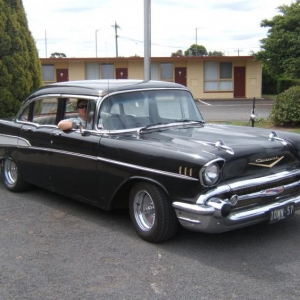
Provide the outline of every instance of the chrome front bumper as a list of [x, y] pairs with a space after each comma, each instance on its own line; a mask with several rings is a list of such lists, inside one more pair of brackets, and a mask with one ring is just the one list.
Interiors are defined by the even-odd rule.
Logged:
[[[235, 188], [255, 186], [259, 180], [259, 184], [264, 184], [273, 183], [288, 178], [300, 175], [300, 170], [294, 170], [289, 172], [285, 171], [278, 174], [260, 178], [257, 180], [250, 180], [238, 182], [231, 185], [226, 185], [216, 188], [206, 194], [200, 196], [198, 200], [195, 204], [190, 204], [177, 201], [172, 203], [178, 219], [182, 226], [190, 230], [209, 233], [218, 233], [244, 227], [258, 223], [270, 220], [270, 211], [277, 208], [280, 208], [286, 205], [293, 204], [295, 211], [300, 209], [300, 190], [289, 195], [279, 196], [271, 203], [248, 206], [237, 209], [230, 203], [230, 199], [222, 199], [218, 196], [229, 191], [234, 192]], [[291, 184], [279, 187], [288, 189], [300, 185], [300, 181], [297, 181]], [[250, 199], [254, 194], [250, 194], [239, 197], [242, 201], [246, 198]]]

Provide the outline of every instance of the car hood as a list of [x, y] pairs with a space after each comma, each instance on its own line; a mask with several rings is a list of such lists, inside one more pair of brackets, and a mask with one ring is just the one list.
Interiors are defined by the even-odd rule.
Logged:
[[280, 138], [270, 139], [269, 137], [271, 130], [247, 127], [224, 125], [205, 124], [203, 127], [192, 127], [188, 128], [174, 127], [170, 129], [157, 131], [145, 134], [144, 139], [151, 140], [152, 149], [152, 153], [159, 150], [157, 153], [164, 153], [164, 156], [174, 157], [175, 156], [183, 158], [182, 163], [190, 166], [191, 162], [196, 163], [201, 167], [206, 163], [212, 160], [220, 158], [226, 160], [222, 172], [223, 180], [228, 180], [237, 176], [256, 177], [271, 174], [287, 168], [299, 167], [299, 154], [297, 148], [299, 149], [300, 142], [297, 134], [290, 134], [286, 136], [284, 133], [280, 133]]

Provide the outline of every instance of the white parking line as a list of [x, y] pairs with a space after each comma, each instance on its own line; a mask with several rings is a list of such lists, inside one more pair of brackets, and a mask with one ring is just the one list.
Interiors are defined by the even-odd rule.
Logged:
[[201, 100], [198, 100], [198, 102], [200, 102], [206, 105], [210, 106], [212, 105], [208, 103]]

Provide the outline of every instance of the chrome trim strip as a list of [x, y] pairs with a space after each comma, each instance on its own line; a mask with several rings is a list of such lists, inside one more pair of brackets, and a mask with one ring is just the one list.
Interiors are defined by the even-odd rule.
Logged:
[[[52, 152], [68, 155], [76, 156], [93, 160], [95, 160], [108, 163], [125, 167], [134, 169], [141, 170], [153, 173], [177, 178], [186, 180], [195, 181], [199, 181], [199, 180], [195, 178], [166, 171], [159, 170], [131, 164], [117, 161], [100, 157], [98, 156], [94, 156], [82, 154], [56, 149], [37, 147], [31, 147], [31, 149], [48, 152]], [[22, 146], [21, 146], [18, 148], [26, 148]]]
[[176, 178], [194, 181], [199, 181], [198, 179], [184, 175], [179, 174], [166, 171], [159, 170], [145, 167], [140, 166], [122, 162], [112, 160], [99, 157], [97, 157], [98, 160], [104, 162], [106, 162], [122, 166], [135, 169], [147, 171], [149, 172], [167, 176], [175, 177]]
[[60, 98], [75, 98], [84, 99], [97, 101], [99, 98], [99, 96], [86, 96], [82, 95], [70, 94], [62, 94], [61, 93]]
[[279, 181], [283, 179], [285, 179], [299, 175], [300, 175], [300, 169], [294, 169], [296, 170], [287, 171], [283, 171], [278, 173], [263, 177], [252, 179], [245, 180], [229, 184], [229, 185], [233, 191], [234, 190], [242, 188], [250, 187], [263, 184]]
[[207, 193], [203, 194], [197, 199], [196, 204], [200, 205], [205, 204], [206, 201], [210, 198], [226, 192], [233, 192], [238, 189], [246, 188], [269, 183], [279, 181], [283, 179], [287, 179], [287, 178], [300, 175], [300, 171], [298, 168], [297, 170], [287, 171], [283, 171], [278, 173], [263, 177], [252, 179], [244, 180], [228, 184], [224, 184], [219, 186], [214, 189], [207, 192]]
[[11, 146], [30, 147], [31, 145], [28, 140], [21, 138], [17, 136], [8, 135], [2, 134], [0, 134], [0, 145], [5, 146]]
[[[53, 124], [42, 124], [26, 121], [24, 121], [16, 119], [16, 123], [21, 124], [25, 125], [24, 126], [28, 125], [29, 126], [38, 128], [39, 127], [47, 127], [51, 128], [58, 129], [58, 126]], [[20, 129], [23, 130], [25, 129]]]
[[172, 205], [174, 208], [179, 210], [202, 215], [211, 215], [213, 214], [215, 210], [213, 207], [209, 206], [203, 206], [199, 205], [191, 204], [180, 202], [173, 202]]
[[[32, 102], [40, 99], [53, 98], [59, 98], [61, 94], [57, 93], [58, 94], [46, 94], [35, 96], [33, 96], [33, 97], [29, 99], [30, 98], [26, 98], [22, 103], [22, 105], [25, 105], [26, 102], [26, 105], [30, 105], [31, 102], [32, 104]], [[33, 95], [28, 95], [31, 96]]]
[[222, 185], [215, 188], [216, 189], [211, 190], [204, 194], [200, 195], [196, 202], [197, 205], [201, 205], [205, 204], [205, 203], [208, 199], [217, 195], [229, 192], [231, 190], [229, 185]]
[[183, 221], [195, 224], [201, 224], [201, 221], [200, 220], [196, 220], [184, 217], [180, 217], [179, 215], [178, 219]]

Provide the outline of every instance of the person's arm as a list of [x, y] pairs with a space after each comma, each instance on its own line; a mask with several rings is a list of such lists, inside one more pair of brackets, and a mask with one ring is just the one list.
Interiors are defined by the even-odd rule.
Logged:
[[58, 127], [62, 130], [67, 130], [74, 129], [78, 128], [78, 125], [76, 121], [72, 120], [63, 120], [58, 123]]

